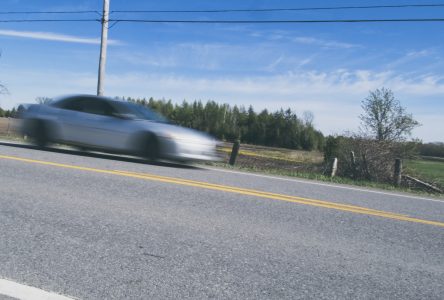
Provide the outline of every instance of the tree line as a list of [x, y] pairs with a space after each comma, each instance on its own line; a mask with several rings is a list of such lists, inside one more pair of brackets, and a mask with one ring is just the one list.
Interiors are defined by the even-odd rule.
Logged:
[[423, 156], [439, 157], [444, 158], [444, 143], [440, 142], [437, 142], [433, 143], [421, 144], [419, 148], [419, 154]]
[[18, 117], [18, 113], [16, 108], [14, 108], [10, 110], [3, 110], [0, 106], [0, 117], [9, 117], [14, 118]]
[[208, 101], [204, 104], [201, 100], [190, 103], [184, 100], [181, 104], [173, 104], [171, 100], [165, 100], [124, 98], [124, 100], [142, 105], [158, 112], [166, 117], [176, 124], [206, 132], [222, 140], [233, 141], [237, 139], [244, 143], [293, 149], [314, 150], [322, 150], [324, 143], [324, 136], [320, 131], [315, 129], [312, 123], [313, 118], [311, 113], [306, 114], [305, 120], [300, 119], [290, 108], [286, 110], [281, 109], [274, 112], [269, 112], [266, 108], [258, 114], [251, 105], [247, 110], [244, 106], [231, 106], [227, 104], [219, 104], [214, 101]]

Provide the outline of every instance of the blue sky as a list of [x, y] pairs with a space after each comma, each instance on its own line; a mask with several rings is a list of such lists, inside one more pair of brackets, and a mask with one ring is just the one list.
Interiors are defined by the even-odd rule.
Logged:
[[[247, 106], [252, 104], [256, 110], [290, 108], [300, 115], [305, 111], [314, 112], [315, 125], [326, 134], [339, 134], [345, 131], [357, 131], [359, 126], [360, 104], [370, 90], [383, 87], [391, 88], [402, 104], [422, 124], [412, 135], [425, 141], [444, 141], [444, 54], [443, 23], [370, 23], [346, 24], [151, 24], [117, 23], [109, 32], [108, 62], [106, 66], [105, 95], [112, 96], [150, 97], [171, 99], [175, 102], [200, 99]], [[0, 82], [8, 87], [9, 95], [0, 95], [0, 107], [10, 108], [19, 103], [32, 102], [39, 96], [53, 97], [65, 94], [96, 92], [99, 49], [100, 23], [0, 23]], [[182, 19], [268, 20], [283, 19], [444, 18], [444, 8], [418, 8], [258, 13], [204, 14], [112, 14], [111, 18]], [[190, 0], [138, 1], [110, 0], [112, 10], [186, 10], [199, 9], [304, 7], [391, 4], [438, 3], [438, 1], [313, 1], [242, 0], [206, 1]], [[1, 11], [42, 11], [101, 10], [103, 0], [34, 0], [2, 0]], [[98, 18], [96, 14], [82, 15], [42, 16], [41, 18]], [[40, 18], [35, 16], [0, 15], [0, 19], [27, 18]]]

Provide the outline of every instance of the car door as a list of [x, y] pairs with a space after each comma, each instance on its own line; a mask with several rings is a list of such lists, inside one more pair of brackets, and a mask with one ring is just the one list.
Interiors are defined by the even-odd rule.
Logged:
[[59, 108], [58, 117], [58, 124], [60, 135], [61, 140], [69, 143], [80, 144], [85, 144], [85, 134], [83, 127], [83, 125], [88, 118], [83, 112], [84, 103], [85, 101], [84, 97], [78, 96], [80, 97], [72, 97], [64, 100], [60, 103], [58, 103], [56, 107]]
[[89, 146], [96, 148], [102, 148], [106, 150], [121, 150], [125, 149], [129, 133], [125, 125], [125, 120], [117, 118], [113, 108], [106, 100], [95, 97], [82, 96], [69, 100], [63, 107], [64, 111], [60, 115], [61, 126], [64, 140], [74, 144]]
[[126, 145], [127, 135], [125, 128], [125, 120], [123, 119], [117, 118], [113, 107], [105, 100], [94, 97], [89, 98], [85, 98], [82, 104], [81, 118], [82, 122], [79, 126], [81, 132], [83, 132], [82, 139], [83, 143], [96, 147], [112, 150], [120, 150]]

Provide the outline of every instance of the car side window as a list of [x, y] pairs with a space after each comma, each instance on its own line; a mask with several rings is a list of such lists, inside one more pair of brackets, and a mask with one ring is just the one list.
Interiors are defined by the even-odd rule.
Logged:
[[116, 111], [110, 104], [105, 101], [96, 98], [80, 97], [70, 98], [57, 103], [53, 106], [63, 109], [81, 112], [98, 115], [107, 116], [111, 116], [115, 115]]
[[74, 98], [72, 99], [66, 100], [59, 104], [58, 107], [62, 109], [64, 109], [76, 111], [81, 111], [83, 110], [83, 106], [82, 103], [83, 99], [79, 98]]
[[112, 107], [105, 101], [96, 99], [85, 99], [83, 103], [83, 112], [98, 115], [108, 116], [112, 116], [114, 111]]

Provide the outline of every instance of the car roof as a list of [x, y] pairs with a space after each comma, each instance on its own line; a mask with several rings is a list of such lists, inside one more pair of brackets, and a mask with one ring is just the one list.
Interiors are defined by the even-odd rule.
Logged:
[[71, 95], [66, 95], [55, 98], [54, 101], [56, 102], [73, 98], [88, 98], [92, 99], [96, 98], [97, 99], [111, 101], [109, 100], [114, 100], [114, 99], [104, 96], [100, 96], [89, 94], [69, 94]]
[[87, 98], [91, 100], [100, 100], [108, 102], [113, 102], [124, 103], [126, 102], [121, 99], [117, 98], [115, 99], [108, 97], [104, 96], [100, 96], [89, 94], [73, 94], [69, 95], [66, 95], [55, 98], [50, 104], [51, 105], [56, 105], [61, 103], [65, 101], [68, 101], [72, 99], [81, 98]]

